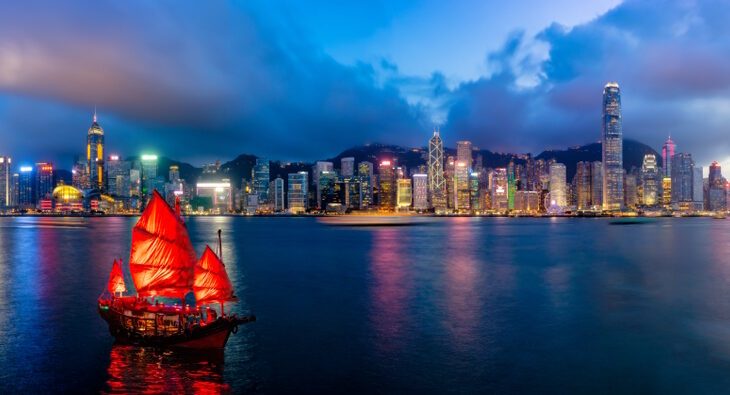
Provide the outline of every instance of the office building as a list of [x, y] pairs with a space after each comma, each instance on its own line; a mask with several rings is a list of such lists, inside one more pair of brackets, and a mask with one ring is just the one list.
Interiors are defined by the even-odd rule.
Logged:
[[413, 206], [414, 210], [419, 211], [424, 211], [428, 209], [428, 175], [421, 173], [417, 173], [412, 176], [412, 182]]
[[693, 192], [693, 173], [694, 163], [690, 154], [686, 153], [677, 153], [672, 157], [671, 174], [671, 202], [676, 204], [683, 203], [690, 203], [694, 201]]
[[673, 158], [675, 154], [675, 143], [671, 139], [671, 137], [669, 137], [662, 147], [663, 172], [662, 177], [671, 177], [672, 171], [672, 166]]
[[457, 156], [456, 160], [459, 162], [465, 163], [467, 170], [471, 171], [473, 164], [472, 147], [472, 143], [469, 141], [457, 141]]
[[269, 203], [270, 174], [270, 163], [268, 159], [264, 158], [256, 158], [252, 171], [253, 172], [252, 177], [253, 191], [257, 196], [259, 206], [260, 205], [265, 205]]
[[88, 130], [87, 135], [87, 145], [86, 149], [87, 157], [87, 171], [89, 188], [101, 191], [105, 191], [107, 186], [104, 179], [104, 132], [97, 121], [96, 111], [93, 116], [92, 124]]
[[399, 178], [396, 183], [397, 187], [397, 195], [396, 206], [398, 210], [407, 210], [411, 207], [412, 203], [412, 186], [411, 179], [407, 178]]
[[0, 210], [5, 210], [14, 206], [13, 185], [12, 158], [8, 156], [0, 156]]
[[661, 189], [661, 178], [655, 155], [653, 154], [646, 154], [643, 159], [641, 173], [641, 180], [640, 180], [642, 192], [642, 204], [649, 207], [657, 205], [660, 198], [659, 193]]
[[285, 200], [284, 181], [281, 177], [277, 177], [273, 183], [273, 210], [276, 212], [281, 212], [285, 210]]
[[366, 209], [374, 205], [373, 194], [373, 188], [374, 178], [373, 165], [371, 162], [363, 161], [358, 164], [358, 176], [360, 183], [360, 195], [361, 209]]
[[344, 178], [349, 178], [354, 176], [354, 172], [355, 158], [353, 157], [346, 157], [341, 159], [341, 167], [340, 176]]
[[551, 164], [549, 169], [550, 177], [550, 201], [552, 207], [565, 208], [567, 205], [566, 173], [565, 165], [558, 163]]
[[380, 210], [391, 211], [395, 208], [396, 198], [395, 171], [395, 167], [391, 161], [387, 160], [382, 160], [378, 168], [379, 186], [378, 197]]
[[444, 175], [444, 158], [443, 143], [438, 130], [434, 130], [432, 138], [429, 141], [428, 168], [429, 197], [430, 205], [438, 212], [444, 211], [447, 207], [446, 196], [446, 183]]
[[288, 174], [287, 203], [289, 212], [296, 214], [303, 213], [308, 209], [308, 173], [304, 171], [300, 171], [300, 172]]
[[621, 98], [619, 85], [613, 81], [605, 85], [603, 93], [602, 118], [602, 152], [603, 174], [603, 210], [619, 210], [623, 207], [624, 199], [624, 191], [623, 182], [624, 178], [623, 157]]
[[454, 209], [458, 212], [465, 212], [470, 210], [470, 190], [469, 177], [470, 173], [467, 162], [459, 160], [457, 160], [454, 169]]

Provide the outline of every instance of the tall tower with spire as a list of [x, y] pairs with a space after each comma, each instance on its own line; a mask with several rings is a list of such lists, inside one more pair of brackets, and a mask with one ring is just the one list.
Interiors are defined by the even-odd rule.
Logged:
[[87, 137], [87, 145], [86, 149], [87, 159], [87, 170], [90, 188], [105, 191], [104, 168], [104, 132], [97, 121], [97, 114], [95, 108], [92, 124], [88, 130]]
[[437, 128], [433, 133], [432, 137], [429, 141], [428, 178], [429, 197], [431, 205], [437, 212], [442, 211], [446, 208], [446, 183], [444, 175], [444, 157], [443, 142], [440, 136], [440, 132]]
[[624, 189], [623, 180], [624, 176], [623, 163], [623, 149], [621, 99], [620, 89], [618, 83], [610, 82], [605, 85], [603, 93], [602, 118], [602, 151], [603, 173], [603, 210], [621, 210], [624, 206]]
[[664, 169], [663, 170], [663, 177], [671, 177], [672, 171], [672, 160], [675, 154], [675, 144], [672, 140], [670, 135], [667, 140], [664, 144], [662, 148], [662, 157]]

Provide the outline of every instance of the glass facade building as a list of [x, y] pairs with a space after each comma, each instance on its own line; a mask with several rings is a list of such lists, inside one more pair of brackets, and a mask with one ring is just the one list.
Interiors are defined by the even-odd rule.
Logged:
[[602, 116], [602, 152], [603, 174], [603, 210], [621, 210], [624, 202], [624, 189], [623, 184], [624, 178], [623, 161], [622, 122], [620, 89], [618, 83], [610, 82], [605, 85], [603, 93]]

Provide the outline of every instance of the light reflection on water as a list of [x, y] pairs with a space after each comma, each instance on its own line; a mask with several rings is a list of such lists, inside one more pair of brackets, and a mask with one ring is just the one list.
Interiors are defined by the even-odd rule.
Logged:
[[168, 352], [114, 345], [94, 303], [103, 288], [114, 257], [128, 261], [132, 218], [0, 218], [0, 392], [32, 391], [47, 387], [68, 392], [185, 392], [189, 393], [248, 392], [494, 392], [535, 393], [596, 392], [717, 393], [730, 386], [730, 221], [702, 219], [668, 219], [633, 227], [611, 227], [602, 219], [495, 219], [449, 218], [428, 226], [362, 229], [325, 227], [308, 218], [220, 218], [188, 218], [190, 236], [197, 250], [217, 243], [217, 228], [223, 229], [223, 257], [241, 302], [231, 308], [240, 313], [254, 312], [260, 319], [233, 335], [222, 358], [189, 358]]

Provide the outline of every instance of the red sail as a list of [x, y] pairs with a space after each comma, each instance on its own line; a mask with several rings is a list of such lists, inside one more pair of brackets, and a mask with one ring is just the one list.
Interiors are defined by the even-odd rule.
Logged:
[[195, 278], [193, 286], [196, 302], [198, 305], [207, 303], [231, 301], [237, 299], [233, 294], [232, 285], [222, 262], [209, 246], [207, 246], [200, 259], [195, 267]]
[[138, 294], [143, 297], [150, 296], [160, 296], [181, 298], [191, 290], [196, 259], [196, 255], [189, 238], [187, 230], [182, 220], [165, 201], [159, 193], [155, 190], [145, 210], [132, 231], [132, 244], [130, 258], [130, 271]]
[[114, 294], [117, 293], [125, 292], [126, 290], [121, 264], [122, 261], [114, 260], [107, 287], [110, 293]]

